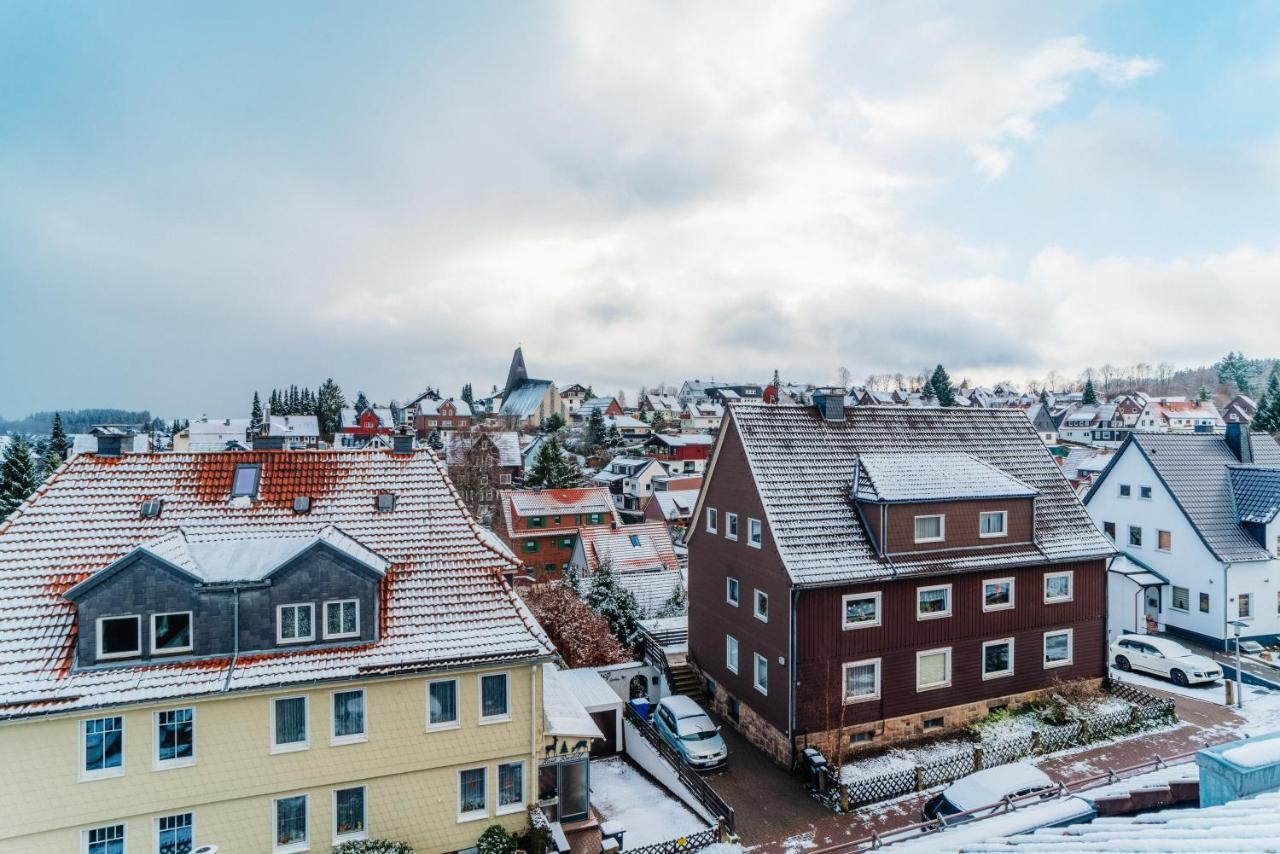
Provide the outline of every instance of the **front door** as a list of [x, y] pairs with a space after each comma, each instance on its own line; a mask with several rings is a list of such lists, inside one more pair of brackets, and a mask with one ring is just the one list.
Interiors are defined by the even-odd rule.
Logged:
[[1159, 631], [1160, 600], [1160, 587], [1148, 587], [1143, 589], [1145, 605], [1144, 609], [1145, 619], [1144, 633], [1155, 633]]
[[585, 757], [580, 760], [562, 763], [560, 769], [559, 817], [561, 822], [583, 820], [589, 816], [589, 762]]

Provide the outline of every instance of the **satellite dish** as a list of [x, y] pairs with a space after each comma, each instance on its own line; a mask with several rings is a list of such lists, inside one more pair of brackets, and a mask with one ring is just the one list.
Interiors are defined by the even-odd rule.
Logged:
[[194, 849], [191, 854], [218, 854], [218, 847], [215, 845], [205, 845]]

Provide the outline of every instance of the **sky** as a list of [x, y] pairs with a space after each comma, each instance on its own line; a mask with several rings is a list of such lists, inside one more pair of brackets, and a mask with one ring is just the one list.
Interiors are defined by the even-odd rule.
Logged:
[[429, 384], [454, 395], [469, 381], [481, 392], [503, 382], [513, 348], [522, 344], [531, 375], [613, 391], [700, 378], [832, 383], [839, 374], [912, 373], [942, 361], [955, 379], [1027, 381], [1107, 363], [1209, 364], [1230, 348], [1260, 357], [1280, 355], [1274, 331], [1280, 308], [1280, 5], [1273, 3], [729, 2], [97, 3], [7, 0], [0, 12], [0, 415], [95, 406], [147, 408], [166, 417], [245, 416], [253, 391], [336, 378], [349, 396], [406, 400]]

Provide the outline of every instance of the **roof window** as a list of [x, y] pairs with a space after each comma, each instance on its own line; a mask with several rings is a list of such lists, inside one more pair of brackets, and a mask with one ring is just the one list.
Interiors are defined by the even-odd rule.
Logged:
[[394, 493], [380, 493], [377, 497], [377, 510], [381, 512], [389, 512], [395, 509], [396, 497]]
[[251, 464], [242, 464], [236, 466], [231, 495], [233, 498], [242, 496], [257, 497], [261, 469], [259, 465]]
[[156, 518], [160, 516], [163, 506], [163, 499], [159, 498], [152, 498], [143, 501], [141, 507], [140, 512], [142, 518]]
[[311, 509], [311, 498], [308, 496], [298, 496], [294, 498], [293, 507], [293, 511], [298, 514], [302, 514], [309, 513]]

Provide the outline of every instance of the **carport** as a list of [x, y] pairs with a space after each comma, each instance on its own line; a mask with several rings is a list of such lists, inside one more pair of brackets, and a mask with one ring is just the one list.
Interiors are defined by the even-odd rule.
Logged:
[[623, 703], [621, 699], [595, 669], [588, 668], [559, 671], [557, 675], [563, 688], [572, 694], [587, 712], [604, 737], [592, 742], [591, 756], [614, 755], [623, 748], [622, 724], [623, 714]]

